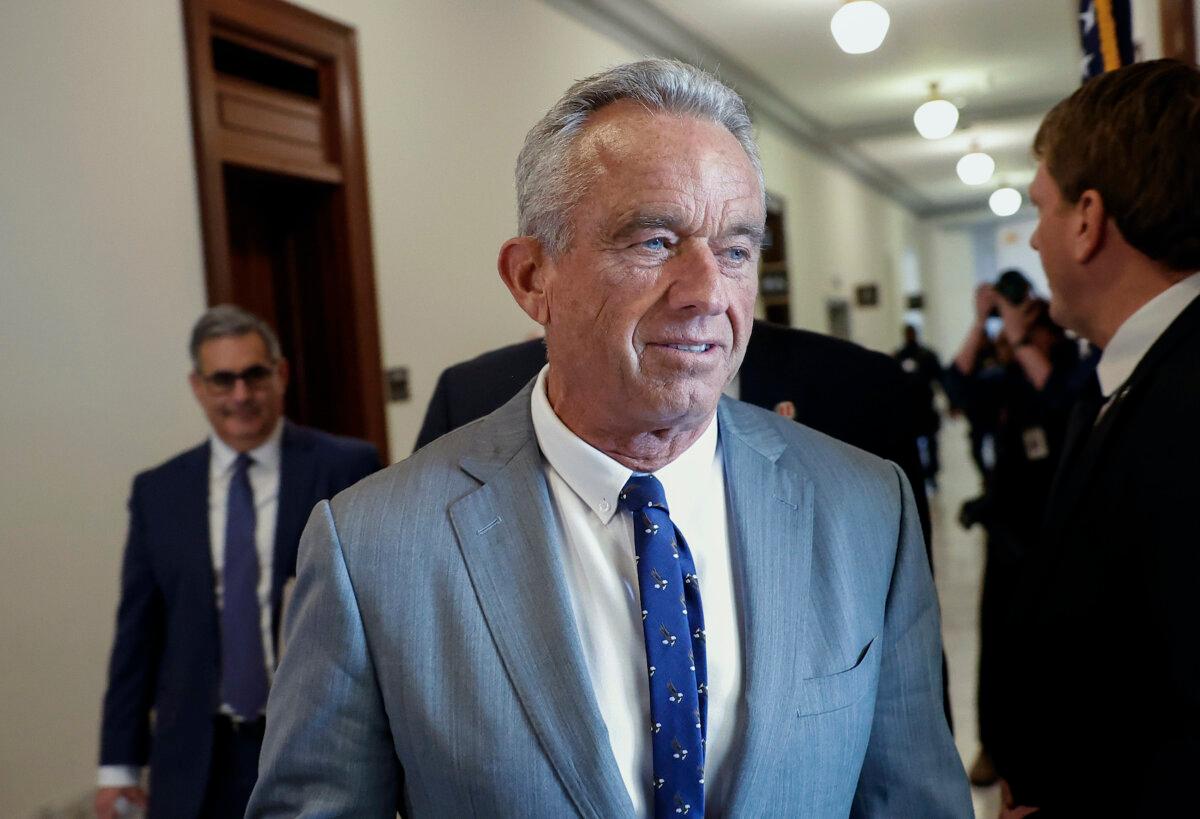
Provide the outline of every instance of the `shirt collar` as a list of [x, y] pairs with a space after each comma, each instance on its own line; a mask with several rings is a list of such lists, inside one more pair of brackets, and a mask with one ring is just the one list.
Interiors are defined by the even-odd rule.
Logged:
[[[607, 524], [618, 509], [618, 495], [634, 472], [585, 442], [566, 427], [551, 408], [546, 393], [547, 364], [539, 373], [531, 397], [531, 413], [536, 438], [545, 459], [603, 523]], [[710, 472], [718, 441], [718, 427], [715, 414], [703, 434], [673, 461], [654, 473], [662, 483], [670, 506], [672, 497], [681, 499], [698, 496], [693, 490]]]
[[[248, 452], [254, 463], [272, 470], [278, 469], [281, 455], [281, 441], [284, 421], [281, 417], [272, 432], [264, 443]], [[217, 474], [222, 474], [231, 469], [239, 453], [223, 441], [214, 433], [210, 433], [211, 458]]]
[[1109, 397], [1130, 377], [1148, 350], [1167, 328], [1200, 293], [1200, 273], [1193, 273], [1150, 300], [1123, 322], [1103, 351], [1097, 366], [1097, 373], [1103, 395]]

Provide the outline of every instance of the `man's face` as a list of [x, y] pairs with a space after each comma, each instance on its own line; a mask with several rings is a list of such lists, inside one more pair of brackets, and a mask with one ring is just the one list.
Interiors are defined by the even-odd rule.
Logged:
[[283, 412], [284, 395], [287, 382], [287, 365], [285, 360], [272, 361], [265, 343], [258, 333], [212, 338], [199, 347], [199, 369], [188, 377], [194, 393], [217, 436], [236, 451], [247, 451], [261, 445], [270, 436]]
[[629, 102], [617, 102], [594, 114], [576, 147], [575, 161], [597, 173], [572, 215], [574, 232], [570, 249], [548, 264], [545, 276], [546, 332], [550, 363], [550, 400], [569, 427], [582, 416], [586, 426], [640, 432], [697, 424], [711, 416], [722, 392], [741, 364], [751, 327], [757, 288], [757, 266], [765, 216], [757, 174], [739, 143], [723, 126], [708, 121], [649, 112]]
[[1060, 188], [1046, 168], [1044, 162], [1040, 162], [1029, 190], [1031, 200], [1039, 212], [1038, 224], [1030, 239], [1030, 244], [1039, 253], [1051, 292], [1050, 315], [1059, 324], [1074, 330], [1078, 330], [1078, 316], [1087, 290], [1081, 272], [1073, 259], [1071, 237], [1075, 222], [1071, 205], [1063, 199]]

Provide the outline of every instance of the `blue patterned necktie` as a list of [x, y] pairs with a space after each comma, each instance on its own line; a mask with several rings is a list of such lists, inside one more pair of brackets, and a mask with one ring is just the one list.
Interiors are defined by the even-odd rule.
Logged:
[[681, 533], [670, 518], [663, 487], [654, 475], [634, 475], [620, 493], [620, 507], [632, 514], [644, 637], [648, 664], [653, 760], [652, 792], [655, 818], [704, 815], [704, 772], [707, 713], [707, 680], [704, 624], [698, 580], [693, 559]]
[[268, 686], [262, 637], [260, 609], [258, 600], [259, 568], [256, 541], [256, 512], [248, 472], [253, 459], [246, 453], [240, 453], [236, 460], [228, 491], [224, 554], [221, 623], [222, 647], [221, 690], [222, 702], [230, 707], [238, 718], [256, 720], [265, 707]]

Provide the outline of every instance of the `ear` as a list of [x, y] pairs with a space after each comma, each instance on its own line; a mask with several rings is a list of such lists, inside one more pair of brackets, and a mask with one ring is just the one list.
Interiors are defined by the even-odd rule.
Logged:
[[189, 384], [197, 400], [202, 402], [204, 385], [201, 376], [193, 369], [188, 376]]
[[549, 322], [549, 312], [546, 283], [552, 270], [552, 264], [537, 239], [526, 236], [509, 239], [501, 248], [497, 263], [500, 276], [518, 304], [534, 321], [544, 326]]
[[1092, 188], [1084, 191], [1075, 205], [1076, 226], [1073, 252], [1074, 260], [1081, 264], [1089, 262], [1102, 248], [1109, 228], [1107, 211], [1100, 193]]

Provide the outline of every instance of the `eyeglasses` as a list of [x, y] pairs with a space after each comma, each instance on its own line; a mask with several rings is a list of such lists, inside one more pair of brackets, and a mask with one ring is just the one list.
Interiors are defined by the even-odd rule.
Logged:
[[238, 372], [223, 370], [200, 376], [212, 394], [226, 394], [232, 391], [239, 380], [243, 381], [249, 390], [260, 389], [275, 373], [275, 367], [257, 364]]

